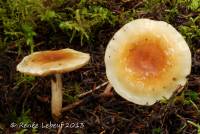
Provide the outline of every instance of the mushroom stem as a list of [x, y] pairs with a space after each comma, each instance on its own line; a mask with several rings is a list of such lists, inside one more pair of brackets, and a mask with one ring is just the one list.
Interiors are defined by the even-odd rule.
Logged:
[[55, 74], [55, 78], [53, 79], [51, 79], [52, 95], [51, 101], [51, 105], [52, 117], [56, 120], [58, 120], [61, 115], [62, 105], [62, 96], [63, 98], [62, 93], [62, 75], [60, 74]]

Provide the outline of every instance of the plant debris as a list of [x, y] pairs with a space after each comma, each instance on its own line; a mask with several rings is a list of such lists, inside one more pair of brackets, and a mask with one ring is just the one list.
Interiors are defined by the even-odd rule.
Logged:
[[[38, 133], [45, 134], [49, 133], [68, 134], [144, 134], [150, 133], [155, 134], [161, 133], [166, 134], [180, 133], [191, 134], [197, 134], [200, 130], [200, 55], [199, 51], [200, 49], [200, 4], [195, 0], [188, 1], [150, 0], [115, 0], [111, 1], [99, 0], [76, 0], [72, 1], [68, 0], [61, 0], [57, 1], [53, 0], [37, 0], [33, 2], [29, 0], [4, 1], [0, 0], [0, 49], [1, 53], [0, 60], [0, 133], [5, 134], [9, 134], [16, 133], [20, 134], [29, 133], [34, 134]], [[164, 99], [156, 103], [152, 106], [141, 106], [128, 102], [112, 91], [112, 95], [103, 98], [100, 94], [104, 92], [105, 86], [99, 86], [108, 81], [105, 73], [104, 56], [106, 46], [113, 35], [121, 26], [130, 21], [138, 18], [147, 18], [166, 21], [174, 26], [184, 36], [192, 51], [193, 63], [191, 75], [188, 76], [188, 83], [182, 92], [178, 92], [169, 100]], [[63, 84], [64, 98], [63, 107], [67, 107], [67, 111], [63, 110], [62, 118], [56, 122], [51, 118], [51, 110], [49, 101], [51, 97], [50, 77], [41, 78], [22, 75], [14, 69], [24, 56], [34, 51], [62, 49], [67, 47], [86, 52], [90, 52], [91, 58], [90, 64], [76, 71], [64, 75]], [[94, 89], [98, 87], [98, 91]], [[80, 95], [90, 91], [84, 95]], [[76, 103], [76, 106], [71, 106]]]

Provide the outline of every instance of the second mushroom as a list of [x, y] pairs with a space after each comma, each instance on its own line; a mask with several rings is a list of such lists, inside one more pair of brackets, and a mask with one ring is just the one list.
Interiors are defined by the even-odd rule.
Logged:
[[17, 66], [17, 70], [22, 73], [29, 75], [36, 76], [41, 76], [54, 75], [51, 80], [51, 86], [52, 94], [51, 103], [52, 117], [56, 120], [61, 116], [62, 104], [62, 74], [64, 73], [73, 71], [78, 69], [82, 67], [87, 64], [90, 58], [89, 54], [80, 52], [75, 50], [66, 48], [66, 49], [47, 51], [43, 51], [32, 53], [32, 54], [25, 57], [24, 58]]

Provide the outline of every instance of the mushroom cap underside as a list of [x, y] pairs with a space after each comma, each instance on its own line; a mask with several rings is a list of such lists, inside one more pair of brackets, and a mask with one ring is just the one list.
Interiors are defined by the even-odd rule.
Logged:
[[59, 74], [67, 72], [73, 71], [80, 68], [86, 64], [87, 64], [90, 58], [89, 54], [77, 51], [72, 49], [66, 48], [66, 49], [47, 51], [45, 51], [35, 52], [30, 55], [26, 56], [17, 66], [17, 70], [25, 74], [36, 76], [44, 76], [52, 74]]
[[169, 24], [165, 22], [161, 21], [156, 21], [148, 19], [137, 19], [123, 26], [113, 37], [110, 41], [107, 47], [105, 55], [106, 73], [109, 80], [117, 93], [126, 99], [137, 104], [146, 105], [152, 105], [157, 101], [163, 98], [169, 98], [178, 87], [184, 86], [187, 80], [186, 76], [190, 74], [191, 68], [191, 53], [189, 48], [183, 37], [179, 33], [178, 31]]

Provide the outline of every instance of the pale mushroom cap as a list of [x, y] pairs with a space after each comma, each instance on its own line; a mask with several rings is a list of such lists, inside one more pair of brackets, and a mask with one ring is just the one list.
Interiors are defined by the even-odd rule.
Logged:
[[189, 48], [186, 42], [179, 32], [169, 24], [165, 22], [161, 21], [157, 21], [148, 19], [138, 19], [132, 21], [124, 26], [118, 31], [115, 34], [108, 44], [105, 54], [105, 59], [106, 71], [107, 77], [117, 93], [127, 100], [137, 104], [144, 105], [151, 105], [155, 103], [155, 102], [164, 98], [169, 98], [178, 87], [185, 85], [187, 80], [186, 77], [190, 74], [191, 68], [191, 53]]
[[66, 49], [57, 50], [47, 51], [43, 51], [32, 53], [32, 54], [25, 57], [24, 58], [17, 66], [17, 70], [22, 73], [31, 75], [36, 76], [44, 76], [52, 74], [59, 74], [67, 72], [73, 71], [80, 68], [86, 64], [87, 64], [90, 58], [89, 54], [80, 52], [75, 50], [66, 48]]

